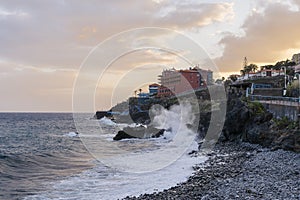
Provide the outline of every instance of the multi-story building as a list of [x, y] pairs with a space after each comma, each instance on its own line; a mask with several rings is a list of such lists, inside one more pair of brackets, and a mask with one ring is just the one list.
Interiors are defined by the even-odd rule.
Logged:
[[150, 97], [153, 96], [157, 95], [159, 86], [161, 85], [155, 83], [154, 84], [150, 84], [149, 87], [149, 95]]
[[159, 74], [159, 79], [161, 85], [158, 90], [158, 96], [163, 97], [171, 96], [172, 95], [194, 90], [204, 87], [213, 83], [213, 72], [209, 70], [204, 70], [197, 67], [193, 68], [191, 68], [183, 70], [177, 70], [174, 68], [168, 70], [164, 70], [160, 76]]

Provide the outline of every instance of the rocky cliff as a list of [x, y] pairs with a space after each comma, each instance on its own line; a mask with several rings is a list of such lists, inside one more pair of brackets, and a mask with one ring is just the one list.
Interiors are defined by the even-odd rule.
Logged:
[[265, 110], [265, 109], [260, 103], [243, 101], [239, 98], [234, 98], [229, 96], [228, 100], [227, 109], [226, 119], [222, 134], [222, 140], [239, 140], [259, 144], [263, 146], [275, 148], [280, 148], [293, 151], [300, 152], [300, 135], [299, 124], [296, 122], [292, 122], [285, 119], [274, 119], [271, 113]]

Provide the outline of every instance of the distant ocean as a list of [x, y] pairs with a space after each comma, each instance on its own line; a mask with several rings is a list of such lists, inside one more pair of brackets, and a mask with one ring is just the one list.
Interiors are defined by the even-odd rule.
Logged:
[[[72, 114], [68, 113], [0, 113], [0, 199], [25, 199], [27, 200], [36, 199], [116, 199], [125, 197], [128, 195], [136, 195], [163, 190], [185, 180], [188, 176], [192, 174], [192, 165], [204, 161], [206, 158], [192, 158], [185, 153], [177, 162], [161, 170], [148, 173], [130, 173], [107, 167], [97, 159], [93, 158], [84, 145], [80, 137], [76, 136], [76, 130]], [[103, 129], [101, 133], [108, 143], [116, 142], [111, 139], [120, 126], [107, 119], [98, 121]], [[118, 142], [124, 146], [138, 145], [141, 143], [145, 143], [156, 148], [163, 148], [165, 138], [158, 138], [160, 139], [142, 140], [135, 139], [122, 141]], [[92, 133], [99, 127], [90, 127]], [[91, 121], [93, 116], [89, 116]], [[195, 144], [192, 148], [197, 148]], [[104, 153], [107, 149], [102, 149]]]

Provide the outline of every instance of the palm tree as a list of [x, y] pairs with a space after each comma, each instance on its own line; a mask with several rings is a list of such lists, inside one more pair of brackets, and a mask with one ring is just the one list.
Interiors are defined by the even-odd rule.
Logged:
[[137, 90], [134, 91], [134, 95], [136, 98], [137, 92]]
[[254, 64], [251, 64], [248, 66], [251, 72], [255, 72], [258, 68], [258, 66]]
[[241, 69], [243, 70], [240, 70], [241, 75], [244, 76], [245, 76], [245, 70]]
[[142, 90], [141, 87], [139, 90], [139, 91], [141, 95]]

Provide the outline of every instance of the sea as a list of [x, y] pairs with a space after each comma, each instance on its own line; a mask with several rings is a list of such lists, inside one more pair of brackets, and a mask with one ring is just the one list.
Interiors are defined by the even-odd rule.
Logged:
[[[169, 129], [161, 138], [143, 139], [129, 139], [118, 141], [113, 141], [113, 136], [125, 126], [138, 126], [134, 124], [117, 124], [106, 118], [99, 120], [94, 119], [92, 114], [82, 115], [82, 124], [86, 124], [83, 130], [78, 124], [80, 117], [75, 120], [73, 113], [0, 113], [0, 200], [22, 199], [27, 200], [73, 199], [87, 200], [94, 199], [120, 199], [125, 197], [161, 191], [186, 180], [193, 172], [192, 166], [205, 161], [206, 157], [202, 156], [194, 157], [187, 153], [197, 149], [197, 143], [193, 141], [189, 143], [181, 142], [174, 142], [178, 138], [182, 141], [182, 136]], [[185, 144], [184, 148], [177, 148], [181, 144]], [[186, 130], [178, 128], [177, 131], [185, 132]], [[174, 124], [179, 124], [173, 116]]]

